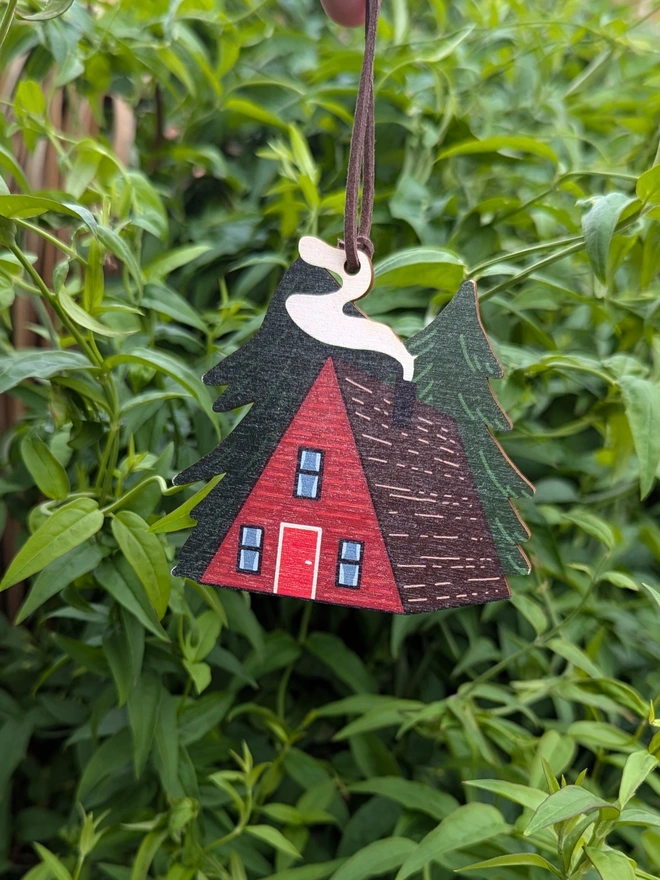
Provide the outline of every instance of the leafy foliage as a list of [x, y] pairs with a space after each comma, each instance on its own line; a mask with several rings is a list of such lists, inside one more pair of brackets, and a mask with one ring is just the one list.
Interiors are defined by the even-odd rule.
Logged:
[[[361, 880], [373, 876], [536, 878], [655, 878], [660, 870], [659, 721], [660, 530], [657, 524], [660, 217], [658, 23], [631, 4], [391, 2], [382, 12], [377, 63], [378, 195], [376, 207], [377, 285], [364, 307], [408, 336], [428, 325], [466, 277], [478, 279], [483, 319], [507, 373], [496, 391], [516, 426], [501, 442], [539, 491], [519, 506], [531, 529], [532, 577], [512, 579], [512, 603], [399, 618], [203, 588], [169, 574], [203, 487], [172, 487], [171, 478], [218, 444], [243, 412], [217, 414], [199, 376], [253, 335], [301, 233], [339, 236], [351, 111], [360, 59], [360, 35], [335, 30], [312, 3], [185, 0], [181, 3], [43, 4], [9, 1], [0, 15], [3, 116], [0, 120], [0, 388], [21, 414], [3, 438], [2, 510], [18, 525], [17, 553], [7, 564], [1, 587], [29, 586], [15, 626], [0, 618], [0, 861], [5, 874], [32, 880], [246, 878]], [[32, 191], [30, 168], [47, 147], [61, 180]], [[27, 316], [35, 338], [31, 350], [13, 346], [15, 316]], [[135, 144], [120, 158], [119, 139], [135, 124]], [[44, 241], [56, 259], [34, 261]]]

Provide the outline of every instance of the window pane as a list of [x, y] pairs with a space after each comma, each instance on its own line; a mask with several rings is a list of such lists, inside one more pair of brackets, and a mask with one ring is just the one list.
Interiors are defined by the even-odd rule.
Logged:
[[341, 559], [358, 562], [361, 558], [361, 545], [359, 542], [347, 541], [343, 541], [342, 546]]
[[319, 477], [300, 473], [298, 477], [296, 493], [298, 497], [302, 497], [316, 499], [318, 492]]
[[260, 548], [263, 533], [263, 529], [254, 527], [242, 527], [241, 544], [249, 547]]
[[253, 572], [257, 572], [259, 568], [259, 563], [260, 553], [255, 550], [249, 550], [241, 549], [239, 563], [239, 568], [244, 571]]
[[338, 581], [340, 586], [354, 587], [358, 587], [359, 573], [359, 565], [344, 563], [340, 563], [339, 570], [339, 576]]
[[301, 455], [300, 469], [319, 472], [321, 467], [321, 453], [308, 450], [302, 450]]

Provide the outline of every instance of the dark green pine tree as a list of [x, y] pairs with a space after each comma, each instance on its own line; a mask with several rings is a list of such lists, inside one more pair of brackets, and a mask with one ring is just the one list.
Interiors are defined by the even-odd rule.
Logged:
[[[291, 320], [285, 306], [286, 299], [294, 293], [326, 295], [340, 288], [328, 271], [309, 265], [299, 258], [285, 274], [274, 294], [261, 327], [252, 339], [213, 368], [202, 378], [206, 385], [227, 387], [213, 406], [216, 411], [225, 412], [251, 403], [249, 411], [225, 439], [207, 455], [175, 477], [174, 482], [179, 485], [209, 479], [220, 474], [226, 475], [191, 513], [198, 522], [181, 551], [175, 573], [198, 581], [202, 577], [213, 556], [328, 357], [338, 356], [360, 368], [384, 377], [391, 375], [393, 383], [400, 366], [387, 356], [370, 352], [353, 351], [324, 344], [310, 337]], [[345, 310], [347, 314], [362, 314], [350, 303]]]
[[492, 393], [488, 379], [503, 377], [502, 368], [493, 351], [480, 319], [475, 282], [467, 281], [431, 324], [408, 341], [407, 348], [416, 356], [414, 380], [417, 384], [417, 395], [420, 400], [449, 415], [456, 421], [489, 524], [504, 574], [525, 574], [530, 569], [526, 557], [518, 545], [528, 538], [527, 530], [510, 502], [511, 498], [532, 496], [533, 489], [527, 480], [517, 471], [491, 433], [491, 429], [499, 431], [510, 430], [511, 424]]

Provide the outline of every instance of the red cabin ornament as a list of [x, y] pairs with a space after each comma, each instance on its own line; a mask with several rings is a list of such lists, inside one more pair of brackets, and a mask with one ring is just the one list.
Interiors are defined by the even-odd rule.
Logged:
[[[506, 574], [529, 572], [529, 562], [518, 545], [528, 534], [508, 499], [531, 493], [531, 486], [515, 469], [488, 429], [511, 427], [491, 393], [487, 379], [502, 374], [479, 319], [475, 285], [468, 281], [433, 323], [404, 344], [389, 327], [367, 318], [352, 302], [369, 291], [373, 278], [370, 258], [360, 253], [360, 272], [348, 274], [343, 251], [307, 237], [300, 244], [302, 258], [286, 274], [274, 296], [261, 329], [245, 347], [231, 355], [203, 378], [208, 384], [228, 386], [214, 407], [221, 411], [252, 402], [252, 409], [218, 448], [174, 479], [179, 484], [226, 474], [192, 514], [199, 522], [184, 546], [175, 573], [207, 584], [398, 613], [412, 613], [509, 597]], [[340, 288], [327, 269], [342, 278]]]

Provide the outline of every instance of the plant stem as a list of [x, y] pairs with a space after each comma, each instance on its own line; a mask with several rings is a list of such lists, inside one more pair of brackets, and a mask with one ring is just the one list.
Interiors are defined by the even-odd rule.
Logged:
[[15, 218], [13, 221], [15, 224], [33, 232], [51, 243], [60, 250], [82, 264], [86, 266], [88, 262], [76, 250], [63, 242], [53, 235], [42, 228], [25, 220]]
[[0, 23], [0, 48], [1, 48], [7, 36], [10, 29], [18, 2], [18, 0], [9, 0], [8, 4], [1, 22]]
[[40, 293], [50, 305], [63, 325], [69, 332], [92, 365], [103, 372], [100, 380], [108, 405], [110, 432], [98, 471], [96, 486], [100, 493], [100, 499], [102, 503], [110, 492], [113, 473], [116, 466], [119, 449], [119, 435], [121, 427], [119, 400], [115, 384], [102, 356], [99, 351], [94, 340], [89, 342], [61, 306], [57, 297], [47, 286], [37, 271], [18, 245], [12, 245], [11, 251], [29, 276]]
[[103, 360], [97, 357], [88, 343], [75, 324], [61, 307], [57, 298], [48, 288], [39, 274], [18, 245], [12, 245], [11, 251], [29, 276], [41, 294], [49, 303], [62, 323], [67, 329], [93, 366], [103, 368]]
[[577, 235], [534, 245], [506, 254], [501, 255], [495, 258], [491, 258], [470, 268], [467, 272], [468, 276], [478, 276], [485, 269], [502, 262], [517, 259], [523, 257], [542, 251], [548, 250], [558, 246], [582, 242], [584, 237]]
[[550, 640], [556, 636], [577, 617], [582, 613], [590, 598], [601, 568], [610, 555], [608, 551], [598, 565], [580, 602], [574, 610], [568, 614], [566, 618], [555, 625], [547, 632], [517, 651], [509, 657], [504, 659], [467, 684], [461, 691], [460, 696], [463, 698], [484, 682], [489, 680], [510, 665], [532, 650], [545, 647]]
[[84, 863], [85, 857], [81, 854], [79, 854], [76, 864], [75, 870], [73, 876], [73, 880], [79, 880], [80, 876]]
[[480, 302], [486, 301], [517, 283], [525, 279], [540, 269], [566, 257], [583, 249], [585, 243], [581, 235], [580, 240], [573, 244], [558, 251], [522, 270], [514, 276], [513, 276], [491, 288], [479, 297]]

